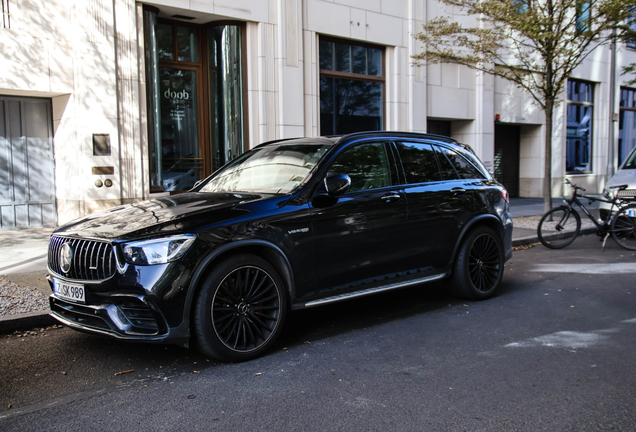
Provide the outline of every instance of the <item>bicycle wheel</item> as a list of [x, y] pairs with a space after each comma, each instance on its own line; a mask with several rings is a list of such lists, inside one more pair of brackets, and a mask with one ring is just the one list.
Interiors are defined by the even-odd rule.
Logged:
[[565, 206], [561, 206], [550, 210], [542, 217], [537, 228], [537, 232], [539, 239], [544, 246], [553, 249], [558, 249], [566, 247], [574, 241], [579, 233], [581, 225], [581, 221], [577, 212], [569, 207]]
[[633, 204], [622, 208], [616, 212], [611, 221], [610, 229], [613, 237], [620, 246], [629, 250], [636, 250], [636, 205]]

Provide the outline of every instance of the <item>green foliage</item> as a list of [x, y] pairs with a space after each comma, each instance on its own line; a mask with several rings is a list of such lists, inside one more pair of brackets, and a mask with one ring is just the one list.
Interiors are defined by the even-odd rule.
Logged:
[[[636, 76], [636, 62], [631, 64], [623, 67], [622, 70], [622, 75], [635, 74]], [[636, 78], [626, 82], [626, 84], [631, 85], [636, 85]]]
[[[413, 57], [415, 64], [445, 62], [461, 64], [511, 81], [530, 94], [546, 113], [551, 113], [553, 106], [574, 69], [597, 47], [611, 42], [613, 31], [620, 40], [630, 30], [626, 24], [630, 18], [634, 0], [536, 0], [531, 3], [521, 0], [439, 0], [450, 8], [449, 12], [463, 19], [462, 15], [474, 18], [474, 26], [465, 26], [448, 16], [434, 18], [423, 24], [423, 31], [414, 36], [424, 44], [424, 50]], [[586, 11], [585, 18], [589, 25], [582, 25], [576, 11]]]

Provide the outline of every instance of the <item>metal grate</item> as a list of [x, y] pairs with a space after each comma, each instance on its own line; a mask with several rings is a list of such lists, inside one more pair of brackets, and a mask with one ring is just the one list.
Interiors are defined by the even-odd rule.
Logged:
[[[53, 272], [63, 277], [74, 280], [81, 280], [90, 281], [107, 279], [115, 275], [116, 263], [112, 244], [104, 242], [89, 240], [52, 236], [49, 244], [48, 263], [49, 269]], [[68, 244], [73, 250], [73, 258], [69, 272], [65, 274], [61, 271], [60, 264], [60, 251], [64, 244]]]

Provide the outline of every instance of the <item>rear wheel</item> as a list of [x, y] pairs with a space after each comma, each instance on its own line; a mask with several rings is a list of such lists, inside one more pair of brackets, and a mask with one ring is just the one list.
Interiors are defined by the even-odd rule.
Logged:
[[455, 263], [451, 283], [452, 293], [459, 297], [478, 300], [491, 297], [499, 287], [504, 272], [504, 258], [502, 240], [492, 229], [483, 226], [474, 230], [463, 240]]
[[611, 221], [611, 233], [616, 242], [623, 247], [630, 250], [636, 250], [636, 205], [630, 205], [620, 209], [620, 210], [616, 212]]
[[537, 231], [538, 237], [542, 244], [547, 247], [553, 249], [558, 249], [566, 247], [574, 241], [579, 233], [581, 225], [580, 217], [576, 211], [567, 206], [562, 206], [551, 209], [540, 220]]
[[257, 357], [270, 348], [280, 333], [286, 313], [286, 292], [282, 281], [275, 268], [265, 260], [255, 255], [241, 254], [230, 258], [219, 263], [203, 284], [194, 305], [194, 334], [199, 350], [206, 355], [225, 361], [244, 361]]

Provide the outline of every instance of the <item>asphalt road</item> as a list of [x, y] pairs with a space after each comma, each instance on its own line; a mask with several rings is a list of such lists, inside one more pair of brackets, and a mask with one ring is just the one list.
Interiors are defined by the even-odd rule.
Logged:
[[596, 237], [581, 238], [564, 250], [551, 251], [541, 246], [515, 252], [507, 266], [502, 289], [497, 297], [483, 302], [460, 301], [443, 295], [444, 284], [426, 285], [291, 314], [282, 337], [275, 350], [263, 358], [240, 364], [216, 363], [190, 350], [173, 346], [126, 344], [77, 333], [65, 328], [22, 338], [1, 336], [0, 427], [2, 431], [168, 430], [273, 431], [410, 431], [465, 430], [476, 431], [561, 431], [636, 430], [636, 253], [624, 250], [609, 240], [603, 253]]

